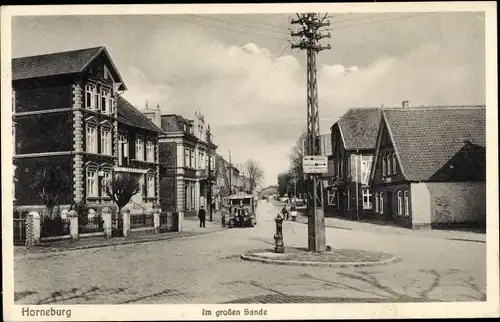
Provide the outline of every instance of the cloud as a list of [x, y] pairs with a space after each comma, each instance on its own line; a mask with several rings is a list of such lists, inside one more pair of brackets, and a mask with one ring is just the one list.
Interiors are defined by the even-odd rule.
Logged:
[[[243, 163], [246, 159], [254, 158], [265, 168], [267, 184], [274, 183], [278, 172], [286, 169], [288, 165], [288, 152], [305, 126], [306, 110], [306, 70], [303, 62], [291, 54], [279, 57], [254, 42], [238, 46], [226, 44], [208, 36], [198, 27], [158, 31], [141, 50], [145, 55], [135, 67], [130, 67], [123, 73], [129, 89], [127, 97], [140, 106], [146, 98], [160, 102], [163, 113], [179, 113], [191, 118], [195, 109], [202, 110], [213, 131], [222, 154], [226, 155], [230, 148], [233, 152], [233, 159]], [[404, 56], [383, 56], [366, 65], [318, 64], [318, 77], [321, 129], [323, 133], [350, 107], [400, 105], [403, 100], [409, 100], [411, 105], [466, 104], [484, 104], [484, 70], [478, 69], [476, 63], [462, 57], [455, 43], [449, 47], [432, 43], [422, 43]]]

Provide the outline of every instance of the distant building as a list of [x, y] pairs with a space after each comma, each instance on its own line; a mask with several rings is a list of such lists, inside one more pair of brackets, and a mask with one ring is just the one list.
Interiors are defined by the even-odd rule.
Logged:
[[377, 137], [376, 150], [371, 175], [371, 181], [373, 188], [373, 207], [375, 216], [387, 221], [391, 221], [406, 227], [431, 227], [454, 224], [484, 224], [486, 219], [486, 194], [485, 177], [486, 161], [485, 136], [486, 118], [484, 106], [432, 107], [409, 108], [406, 101], [402, 108], [383, 110]]
[[[204, 118], [199, 112], [195, 113], [193, 120], [187, 119], [180, 115], [173, 114], [163, 115], [158, 119], [158, 113], [154, 111], [148, 113], [150, 117], [154, 117], [157, 123], [165, 133], [159, 137], [159, 154], [161, 169], [160, 189], [162, 209], [184, 211], [185, 217], [196, 216], [198, 210], [202, 204], [207, 208], [209, 204], [214, 204], [216, 195], [212, 192], [212, 201], [208, 201], [210, 185], [214, 186], [216, 182], [215, 167], [215, 158], [217, 146], [211, 142], [207, 143], [207, 128]], [[209, 163], [210, 165], [211, 176], [209, 176]]]

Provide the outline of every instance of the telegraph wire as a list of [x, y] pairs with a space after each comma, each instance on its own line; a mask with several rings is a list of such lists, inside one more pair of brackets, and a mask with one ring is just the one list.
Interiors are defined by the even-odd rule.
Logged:
[[362, 23], [350, 25], [340, 26], [336, 28], [331, 28], [329, 29], [330, 31], [337, 30], [354, 27], [372, 24], [381, 23], [396, 20], [404, 19], [409, 18], [426, 15], [432, 13], [430, 12], [426, 13], [422, 13], [418, 14], [410, 15], [395, 17], [390, 19], [380, 20]]
[[[216, 21], [225, 23], [230, 24], [232, 24], [240, 26], [248, 27], [256, 29], [278, 33], [283, 34], [289, 34], [285, 31], [277, 31], [266, 28], [239, 23], [234, 22], [216, 18], [201, 15], [191, 14], [191, 16], [199, 17], [199, 18]], [[279, 28], [283, 28], [282, 26]]]

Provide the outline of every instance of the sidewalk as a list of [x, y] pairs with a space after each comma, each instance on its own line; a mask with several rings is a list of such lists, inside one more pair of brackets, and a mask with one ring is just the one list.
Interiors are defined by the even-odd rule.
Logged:
[[[328, 227], [347, 230], [354, 230], [387, 234], [393, 234], [443, 239], [465, 241], [484, 243], [486, 242], [486, 234], [467, 231], [451, 230], [441, 230], [435, 229], [423, 230], [411, 229], [389, 225], [383, 225], [367, 222], [360, 222], [337, 218], [325, 218], [325, 226]], [[297, 215], [297, 222], [307, 224], [307, 217], [301, 214]]]
[[26, 256], [31, 257], [30, 255], [70, 251], [93, 248], [109, 247], [114, 246], [149, 242], [173, 239], [189, 237], [220, 231], [226, 229], [221, 227], [220, 223], [212, 222], [207, 222], [205, 228], [200, 228], [198, 220], [189, 218], [184, 220], [182, 226], [183, 230], [180, 232], [169, 232], [154, 234], [131, 236], [127, 238], [116, 238], [106, 239], [102, 237], [97, 237], [83, 238], [77, 241], [65, 241], [55, 242], [44, 245], [27, 247], [25, 246], [14, 246], [14, 256], [22, 258]]

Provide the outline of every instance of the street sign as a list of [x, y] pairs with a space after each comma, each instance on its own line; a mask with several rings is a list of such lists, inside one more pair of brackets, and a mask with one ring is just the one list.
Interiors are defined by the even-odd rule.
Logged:
[[328, 158], [325, 156], [304, 156], [303, 159], [303, 172], [309, 174], [319, 174], [328, 173]]

